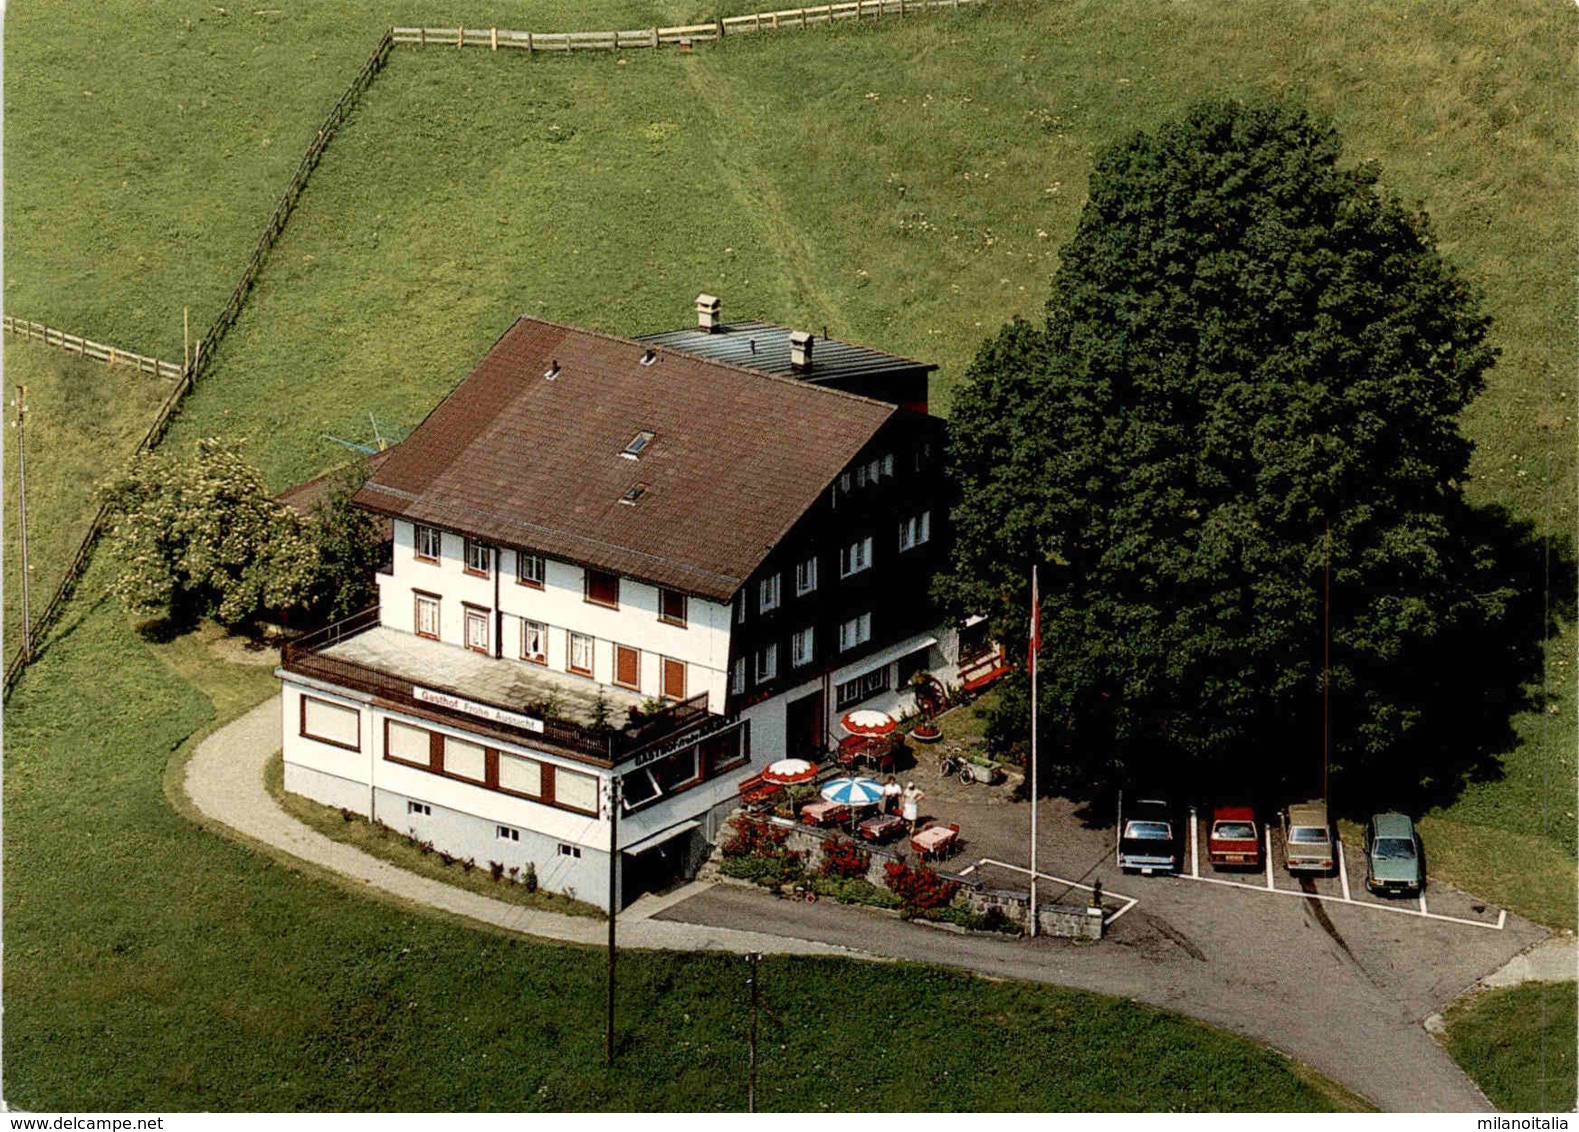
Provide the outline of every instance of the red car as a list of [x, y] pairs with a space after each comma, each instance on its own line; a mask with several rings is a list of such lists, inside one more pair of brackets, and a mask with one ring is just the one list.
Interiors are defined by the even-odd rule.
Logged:
[[1207, 844], [1209, 861], [1213, 866], [1228, 867], [1259, 868], [1262, 863], [1262, 845], [1253, 807], [1238, 805], [1216, 806], [1212, 812], [1212, 822]]

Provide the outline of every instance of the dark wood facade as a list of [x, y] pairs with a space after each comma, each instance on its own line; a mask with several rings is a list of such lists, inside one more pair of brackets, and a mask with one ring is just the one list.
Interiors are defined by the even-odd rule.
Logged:
[[[942, 473], [943, 421], [920, 413], [900, 412], [882, 428], [775, 547], [736, 597], [730, 649], [730, 691], [725, 710], [730, 714], [851, 665], [937, 624], [938, 615], [930, 597], [931, 581], [946, 559], [950, 542], [946, 481]], [[870, 615], [870, 638], [849, 649], [840, 650], [840, 626], [864, 614]], [[871, 565], [841, 578], [842, 559], [854, 543], [871, 538]], [[901, 524], [928, 515], [927, 540], [901, 551]], [[809, 663], [794, 665], [794, 636], [809, 626], [814, 631], [814, 650]], [[817, 588], [803, 595], [797, 593], [797, 568], [814, 557], [817, 563]], [[779, 580], [778, 608], [763, 613], [760, 600], [762, 582], [776, 575]], [[775, 677], [758, 681], [758, 657], [767, 645], [777, 646]], [[744, 692], [735, 690], [735, 673], [742, 658], [746, 664]], [[880, 471], [874, 481], [862, 472], [875, 464]], [[834, 690], [829, 687], [827, 707], [833, 707]]]

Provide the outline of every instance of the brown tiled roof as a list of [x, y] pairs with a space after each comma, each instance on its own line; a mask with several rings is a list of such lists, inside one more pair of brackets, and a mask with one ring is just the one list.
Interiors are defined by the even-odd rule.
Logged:
[[[314, 508], [330, 494], [346, 465], [341, 465], [314, 478], [287, 489], [276, 497], [276, 501], [306, 518]], [[390, 448], [369, 453], [365, 458], [365, 465], [369, 474], [376, 472], [394, 449]], [[387, 519], [381, 523], [382, 540], [387, 541], [393, 536]]]
[[[887, 403], [694, 357], [677, 351], [524, 317], [512, 326], [472, 372], [388, 458], [356, 496], [358, 502], [379, 511], [720, 600], [728, 600], [784, 534], [897, 409]], [[620, 455], [641, 430], [656, 434], [637, 461]], [[647, 488], [634, 507], [619, 501], [638, 482]], [[560, 370], [553, 381], [543, 376], [556, 361]], [[649, 349], [656, 360], [640, 364]]]

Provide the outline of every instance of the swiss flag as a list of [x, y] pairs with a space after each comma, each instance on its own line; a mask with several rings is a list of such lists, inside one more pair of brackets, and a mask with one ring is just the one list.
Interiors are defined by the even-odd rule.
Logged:
[[1040, 646], [1040, 617], [1037, 569], [1033, 565], [1032, 576], [1030, 627], [1028, 651], [1028, 672], [1034, 677], [1036, 669], [1036, 659]]

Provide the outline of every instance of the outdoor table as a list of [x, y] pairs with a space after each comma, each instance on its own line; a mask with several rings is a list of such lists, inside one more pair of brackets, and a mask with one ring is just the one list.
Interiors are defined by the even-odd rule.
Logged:
[[801, 808], [800, 815], [802, 822], [813, 824], [820, 824], [841, 819], [847, 812], [847, 808], [844, 804], [825, 800], [820, 800], [807, 803]]
[[899, 832], [904, 826], [904, 820], [897, 815], [881, 814], [865, 819], [855, 827], [862, 838], [871, 841], [881, 841]]
[[911, 839], [911, 847], [924, 859], [929, 857], [936, 858], [945, 855], [955, 841], [958, 835], [957, 829], [947, 826], [932, 826], [913, 835]]

